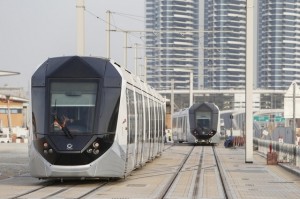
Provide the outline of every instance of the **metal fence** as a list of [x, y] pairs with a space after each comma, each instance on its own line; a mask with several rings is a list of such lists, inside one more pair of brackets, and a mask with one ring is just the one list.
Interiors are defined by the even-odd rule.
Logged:
[[273, 149], [271, 150], [277, 152], [278, 158], [278, 162], [294, 164], [293, 165], [300, 167], [300, 146], [295, 145], [291, 144], [284, 143], [280, 143], [277, 141], [266, 140], [262, 140], [257, 138], [254, 138], [253, 142], [254, 147], [256, 147], [259, 152], [265, 154], [263, 155], [267, 155], [268, 152], [270, 152], [270, 147]]

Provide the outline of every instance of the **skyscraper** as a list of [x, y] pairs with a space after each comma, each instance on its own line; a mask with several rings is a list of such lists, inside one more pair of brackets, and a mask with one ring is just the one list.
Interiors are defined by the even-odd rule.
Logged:
[[258, 85], [260, 88], [267, 89], [284, 90], [289, 88], [293, 80], [300, 82], [300, 3], [296, 0], [274, 0], [272, 1], [259, 1], [259, 25], [258, 32], [259, 36], [258, 71]]
[[[147, 68], [147, 82], [158, 90], [170, 90], [172, 79], [174, 80], [174, 87], [177, 89], [185, 89], [189, 88], [190, 71], [192, 72], [195, 80], [198, 80], [199, 66], [199, 17], [199, 0], [175, 0], [171, 1], [167, 0], [146, 0], [146, 29], [151, 31], [146, 31], [146, 46]], [[196, 86], [198, 81], [194, 81]]]
[[204, 87], [212, 89], [241, 89], [245, 88], [246, 40], [246, 0], [205, 0], [205, 31], [204, 54], [205, 58], [204, 65]]

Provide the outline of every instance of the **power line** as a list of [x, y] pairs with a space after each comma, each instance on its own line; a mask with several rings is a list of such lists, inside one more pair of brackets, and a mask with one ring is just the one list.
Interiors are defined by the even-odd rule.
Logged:
[[[144, 22], [145, 17], [135, 15], [123, 13], [114, 12], [115, 15], [123, 16], [137, 21]], [[144, 19], [142, 20], [138, 19], [140, 18]]]
[[[142, 36], [137, 36], [133, 34], [135, 32], [127, 31], [113, 24], [108, 22], [104, 19], [103, 19], [91, 11], [85, 8], [83, 9], [89, 14], [95, 17], [100, 20], [106, 24], [107, 24], [115, 28], [117, 30], [112, 31], [115, 32], [126, 32], [131, 36], [139, 39], [143, 41], [142, 38]], [[110, 12], [114, 14], [116, 13], [114, 12]]]

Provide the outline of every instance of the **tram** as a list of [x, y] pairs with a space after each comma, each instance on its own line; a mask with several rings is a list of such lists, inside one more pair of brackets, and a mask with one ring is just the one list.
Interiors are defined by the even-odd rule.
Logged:
[[177, 112], [175, 112], [172, 118], [173, 134], [173, 138], [174, 142], [178, 142], [180, 143], [184, 142], [193, 143], [203, 143], [218, 144], [220, 141], [220, 112], [218, 106], [213, 103], [204, 102], [206, 103], [201, 103], [193, 104], [191, 107], [183, 109]]
[[40, 179], [49, 178], [122, 178], [127, 176], [132, 171], [161, 154], [164, 143], [163, 134], [165, 126], [165, 99], [139, 78], [135, 76], [112, 60], [98, 57], [65, 56], [49, 58], [36, 70], [31, 79], [31, 93], [32, 123], [29, 142], [29, 166], [31, 175]]

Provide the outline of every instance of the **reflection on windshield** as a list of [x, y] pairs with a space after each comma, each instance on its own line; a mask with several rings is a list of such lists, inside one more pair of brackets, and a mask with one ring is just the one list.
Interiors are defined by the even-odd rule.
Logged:
[[200, 128], [207, 128], [207, 130], [210, 126], [210, 120], [208, 119], [197, 119], [197, 127]]
[[210, 112], [196, 112], [196, 122], [197, 128], [200, 128], [209, 129], [211, 124], [210, 123]]
[[50, 132], [61, 132], [70, 138], [75, 133], [91, 133], [92, 131], [94, 119], [96, 101], [97, 83], [93, 82], [51, 82], [51, 105], [50, 109], [51, 115]]

